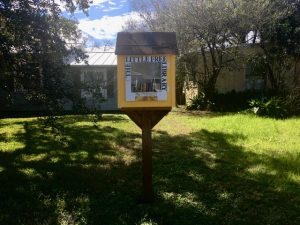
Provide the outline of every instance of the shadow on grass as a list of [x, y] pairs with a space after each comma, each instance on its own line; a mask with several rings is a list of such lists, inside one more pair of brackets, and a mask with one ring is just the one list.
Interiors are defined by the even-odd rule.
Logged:
[[[300, 220], [300, 193], [299, 184], [287, 176], [289, 172], [300, 174], [299, 168], [300, 158], [277, 158], [266, 155], [257, 155], [249, 152], [245, 152], [243, 148], [234, 144], [238, 140], [247, 138], [243, 135], [237, 134], [227, 134], [220, 132], [210, 132], [206, 130], [201, 130], [186, 136], [179, 136], [171, 137], [166, 133], [159, 132], [155, 147], [155, 180], [161, 201], [167, 202], [174, 212], [171, 217], [176, 224], [298, 224]], [[173, 211], [168, 208], [167, 213]], [[164, 220], [163, 224], [168, 224]]]
[[154, 186], [156, 201], [149, 205], [137, 205], [137, 198], [141, 190], [140, 134], [127, 132], [121, 128], [106, 126], [95, 127], [86, 125], [77, 127], [70, 118], [65, 124], [62, 134], [54, 135], [48, 130], [43, 130], [40, 121], [28, 122], [24, 124], [24, 132], [17, 134], [16, 140], [23, 143], [25, 147], [9, 152], [0, 152], [0, 220], [0, 224], [140, 224], [144, 222], [155, 224], [299, 224], [300, 198], [299, 184], [286, 174], [294, 172], [299, 174], [300, 157], [280, 159], [266, 155], [256, 155], [246, 151], [234, 143], [248, 138], [239, 134], [229, 134], [204, 130], [185, 135], [172, 136], [165, 132], [158, 130], [153, 131]]

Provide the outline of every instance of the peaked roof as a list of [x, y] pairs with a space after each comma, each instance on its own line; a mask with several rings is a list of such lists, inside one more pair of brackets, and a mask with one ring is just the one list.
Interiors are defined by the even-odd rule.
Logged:
[[116, 48], [116, 52], [115, 50], [116, 55], [140, 55], [147, 54], [145, 55], [154, 54], [178, 54], [177, 44], [176, 39], [176, 32], [119, 32], [117, 35]]

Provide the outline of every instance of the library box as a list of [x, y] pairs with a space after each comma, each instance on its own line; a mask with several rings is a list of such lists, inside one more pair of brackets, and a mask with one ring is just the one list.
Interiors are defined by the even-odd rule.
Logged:
[[175, 104], [175, 61], [177, 52], [176, 35], [172, 32], [137, 32], [133, 33], [127, 32], [120, 32], [117, 36], [116, 50], [118, 70], [118, 74], [117, 78], [118, 84], [118, 107], [122, 109], [139, 108], [172, 108]]

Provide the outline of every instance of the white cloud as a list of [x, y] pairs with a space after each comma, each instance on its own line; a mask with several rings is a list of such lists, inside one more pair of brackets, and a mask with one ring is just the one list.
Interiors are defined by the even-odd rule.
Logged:
[[109, 2], [109, 5], [111, 5], [115, 6], [117, 4], [111, 0], [109, 0], [108, 4]]
[[[101, 8], [105, 6], [102, 5], [107, 2], [108, 2], [108, 4], [112, 5], [116, 5], [116, 3], [111, 0], [94, 0], [92, 1], [94, 2], [90, 3], [90, 7], [95, 6], [100, 6]], [[65, 2], [61, 2], [60, 0], [54, 0], [54, 2], [58, 5], [62, 12], [66, 11], [65, 8], [65, 4], [66, 6]]]
[[110, 12], [114, 10], [117, 10], [123, 7], [121, 6], [117, 7], [111, 7], [101, 10], [104, 12]]
[[112, 39], [116, 38], [116, 34], [121, 31], [122, 31], [122, 27], [129, 18], [132, 18], [137, 20], [141, 18], [139, 16], [137, 12], [132, 12], [130, 13], [125, 14], [118, 16], [103, 16], [102, 18], [94, 20], [87, 19], [83, 19], [79, 20], [79, 24], [78, 25], [79, 29], [96, 39]]
[[66, 3], [59, 1], [61, 0], [54, 0], [54, 3], [58, 5], [61, 11], [65, 11], [65, 6], [64, 8], [65, 4]]
[[93, 2], [89, 5], [91, 6], [95, 6], [100, 5], [106, 2], [110, 2], [110, 0], [93, 0]]
[[106, 7], [103, 5], [97, 5], [93, 7], [98, 8], [100, 8], [101, 9]]

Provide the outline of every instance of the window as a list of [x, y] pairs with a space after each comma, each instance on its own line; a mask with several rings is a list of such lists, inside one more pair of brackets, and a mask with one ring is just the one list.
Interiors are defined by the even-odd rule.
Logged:
[[115, 80], [116, 70], [114, 69], [108, 69], [107, 72], [107, 96], [108, 98], [112, 98], [115, 97], [116, 93], [115, 93], [116, 91], [114, 85], [115, 87], [114, 83], [115, 85]]
[[246, 79], [246, 90], [263, 90], [265, 83], [263, 77], [264, 76], [259, 73], [257, 73], [251, 65], [247, 64], [246, 67], [245, 71]]
[[84, 98], [91, 98], [106, 99], [107, 97], [107, 80], [106, 71], [103, 69], [96, 68], [92, 69], [88, 68], [83, 70], [81, 75], [82, 87], [81, 96]]
[[267, 75], [263, 57], [264, 56], [258, 55], [255, 56], [249, 59], [246, 65], [245, 71], [246, 81], [246, 90], [263, 90], [266, 84], [265, 83], [265, 79], [264, 79]]

